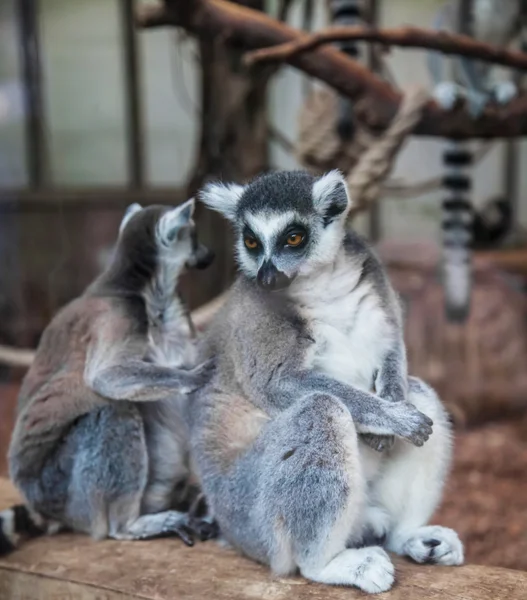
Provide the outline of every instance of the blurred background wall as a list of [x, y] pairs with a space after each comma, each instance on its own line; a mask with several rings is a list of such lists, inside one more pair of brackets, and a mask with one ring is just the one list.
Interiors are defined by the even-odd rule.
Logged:
[[[34, 346], [43, 325], [58, 307], [80, 291], [102, 266], [111, 248], [123, 208], [131, 201], [182, 201], [197, 154], [200, 112], [198, 44], [172, 28], [134, 34], [141, 127], [142, 180], [140, 190], [130, 178], [130, 120], [123, 11], [128, 2], [121, 0], [42, 0], [28, 4], [27, 0], [0, 0], [0, 252], [0, 342]], [[23, 89], [24, 75], [20, 7], [33, 5], [33, 18], [40, 51], [41, 105], [45, 156], [40, 183], [32, 180]], [[407, 200], [385, 197], [380, 208], [380, 239], [439, 240], [441, 189]], [[308, 84], [302, 74], [284, 66], [269, 86], [268, 118], [272, 128], [290, 141], [296, 140], [297, 116]], [[441, 140], [413, 139], [399, 156], [393, 177], [409, 183], [440, 175]], [[428, 27], [440, 2], [433, 0], [393, 0], [381, 2], [380, 25], [414, 24]], [[505, 143], [498, 142], [476, 170], [474, 200], [479, 205], [503, 189]], [[423, 52], [393, 49], [387, 61], [400, 85], [429, 84]], [[192, 306], [213, 296], [228, 281], [232, 265], [224, 263], [219, 276], [208, 275], [189, 293]], [[269, 166], [273, 168], [296, 168], [297, 161], [271, 135], [269, 143]], [[204, 234], [220, 251], [227, 250], [224, 229], [216, 235], [209, 225]], [[324, 26], [326, 17], [323, 2], [315, 2], [314, 29]], [[288, 20], [295, 26], [302, 27], [301, 3], [295, 3]], [[526, 142], [518, 142], [520, 164], [527, 158]], [[520, 197], [527, 191], [527, 174], [520, 173]], [[520, 203], [520, 222], [527, 221], [527, 203]], [[359, 229], [368, 234], [367, 217], [358, 220]], [[277, 2], [266, 2], [271, 13]]]

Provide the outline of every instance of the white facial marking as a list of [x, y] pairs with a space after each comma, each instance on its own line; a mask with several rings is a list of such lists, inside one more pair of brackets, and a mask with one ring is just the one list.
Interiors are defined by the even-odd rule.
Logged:
[[237, 204], [242, 195], [245, 187], [237, 184], [230, 184], [212, 183], [205, 186], [200, 195], [201, 201], [211, 209], [221, 213], [228, 219], [233, 220], [235, 217]]
[[297, 220], [295, 211], [288, 211], [284, 213], [270, 213], [266, 211], [257, 213], [250, 213], [245, 216], [245, 220], [264, 248], [264, 258], [269, 258], [272, 254], [275, 242], [277, 236], [282, 233], [287, 226]]
[[352, 205], [349, 196], [346, 181], [342, 173], [337, 170], [332, 170], [323, 176], [314, 183], [312, 188], [313, 200], [315, 207], [323, 205], [326, 200], [339, 186], [343, 185], [348, 199], [348, 207]]

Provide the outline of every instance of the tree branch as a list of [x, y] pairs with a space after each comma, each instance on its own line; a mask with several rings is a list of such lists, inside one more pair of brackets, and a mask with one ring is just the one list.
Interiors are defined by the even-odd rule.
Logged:
[[397, 46], [411, 48], [424, 48], [450, 55], [455, 54], [522, 70], [527, 70], [527, 54], [522, 52], [495, 46], [475, 40], [469, 36], [440, 31], [427, 30], [410, 26], [390, 29], [379, 29], [366, 26], [352, 26], [348, 27], [333, 27], [272, 48], [264, 48], [247, 53], [245, 60], [248, 65], [265, 62], [278, 61], [284, 61], [300, 53], [308, 51], [327, 43], [347, 40], [375, 42], [390, 46]]
[[[249, 51], [287, 43], [304, 41], [310, 36], [259, 12], [222, 0], [172, 0], [169, 7], [165, 5], [143, 6], [137, 14], [137, 23], [143, 27], [155, 27], [163, 25], [180, 26], [198, 36], [220, 36], [230, 43]], [[357, 62], [330, 46], [323, 46], [287, 58], [287, 62], [302, 71], [324, 82], [353, 101], [357, 118], [372, 130], [382, 131], [387, 128], [395, 115], [403, 96], [388, 83], [383, 81]], [[450, 111], [443, 110], [432, 100], [427, 104], [420, 122], [412, 133], [417, 135], [446, 137], [455, 139], [512, 137], [527, 134], [527, 95], [521, 95], [505, 107], [489, 106], [478, 120], [472, 119], [462, 104]]]

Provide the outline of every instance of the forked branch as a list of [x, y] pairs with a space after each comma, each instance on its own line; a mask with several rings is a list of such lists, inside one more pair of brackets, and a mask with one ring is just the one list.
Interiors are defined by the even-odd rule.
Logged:
[[[226, 41], [248, 51], [286, 44], [304, 44], [310, 36], [259, 12], [224, 0], [171, 0], [166, 4], [141, 6], [137, 16], [137, 23], [143, 27], [174, 26], [182, 27], [197, 36], [219, 36]], [[401, 94], [388, 83], [380, 79], [370, 71], [335, 48], [327, 45], [290, 55], [285, 61], [300, 70], [322, 81], [354, 102], [355, 114], [365, 125], [374, 130], [383, 130], [387, 128], [395, 115], [402, 98]], [[521, 95], [505, 107], [489, 106], [478, 120], [472, 119], [463, 104], [450, 111], [442, 110], [432, 99], [426, 106], [421, 120], [412, 133], [418, 135], [447, 137], [453, 139], [514, 137], [527, 134], [527, 95]], [[513, 59], [525, 69], [525, 59], [512, 52]], [[498, 59], [504, 61], [504, 55], [497, 55]]]

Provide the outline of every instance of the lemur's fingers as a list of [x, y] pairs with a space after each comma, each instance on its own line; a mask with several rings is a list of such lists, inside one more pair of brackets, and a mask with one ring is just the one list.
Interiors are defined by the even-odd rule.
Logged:
[[366, 433], [361, 435], [360, 439], [367, 445], [371, 448], [379, 452], [382, 452], [390, 450], [393, 447], [395, 440], [394, 436], [386, 435], [378, 435]]
[[408, 441], [417, 446], [422, 446], [429, 438], [432, 433], [432, 429], [433, 421], [426, 415], [417, 410], [413, 404], [407, 402], [403, 403], [392, 404], [389, 409], [394, 420], [394, 431], [396, 435]]
[[203, 363], [194, 368], [189, 371], [190, 380], [186, 386], [190, 392], [195, 391], [205, 386], [210, 380], [215, 368], [215, 360], [211, 358]]

